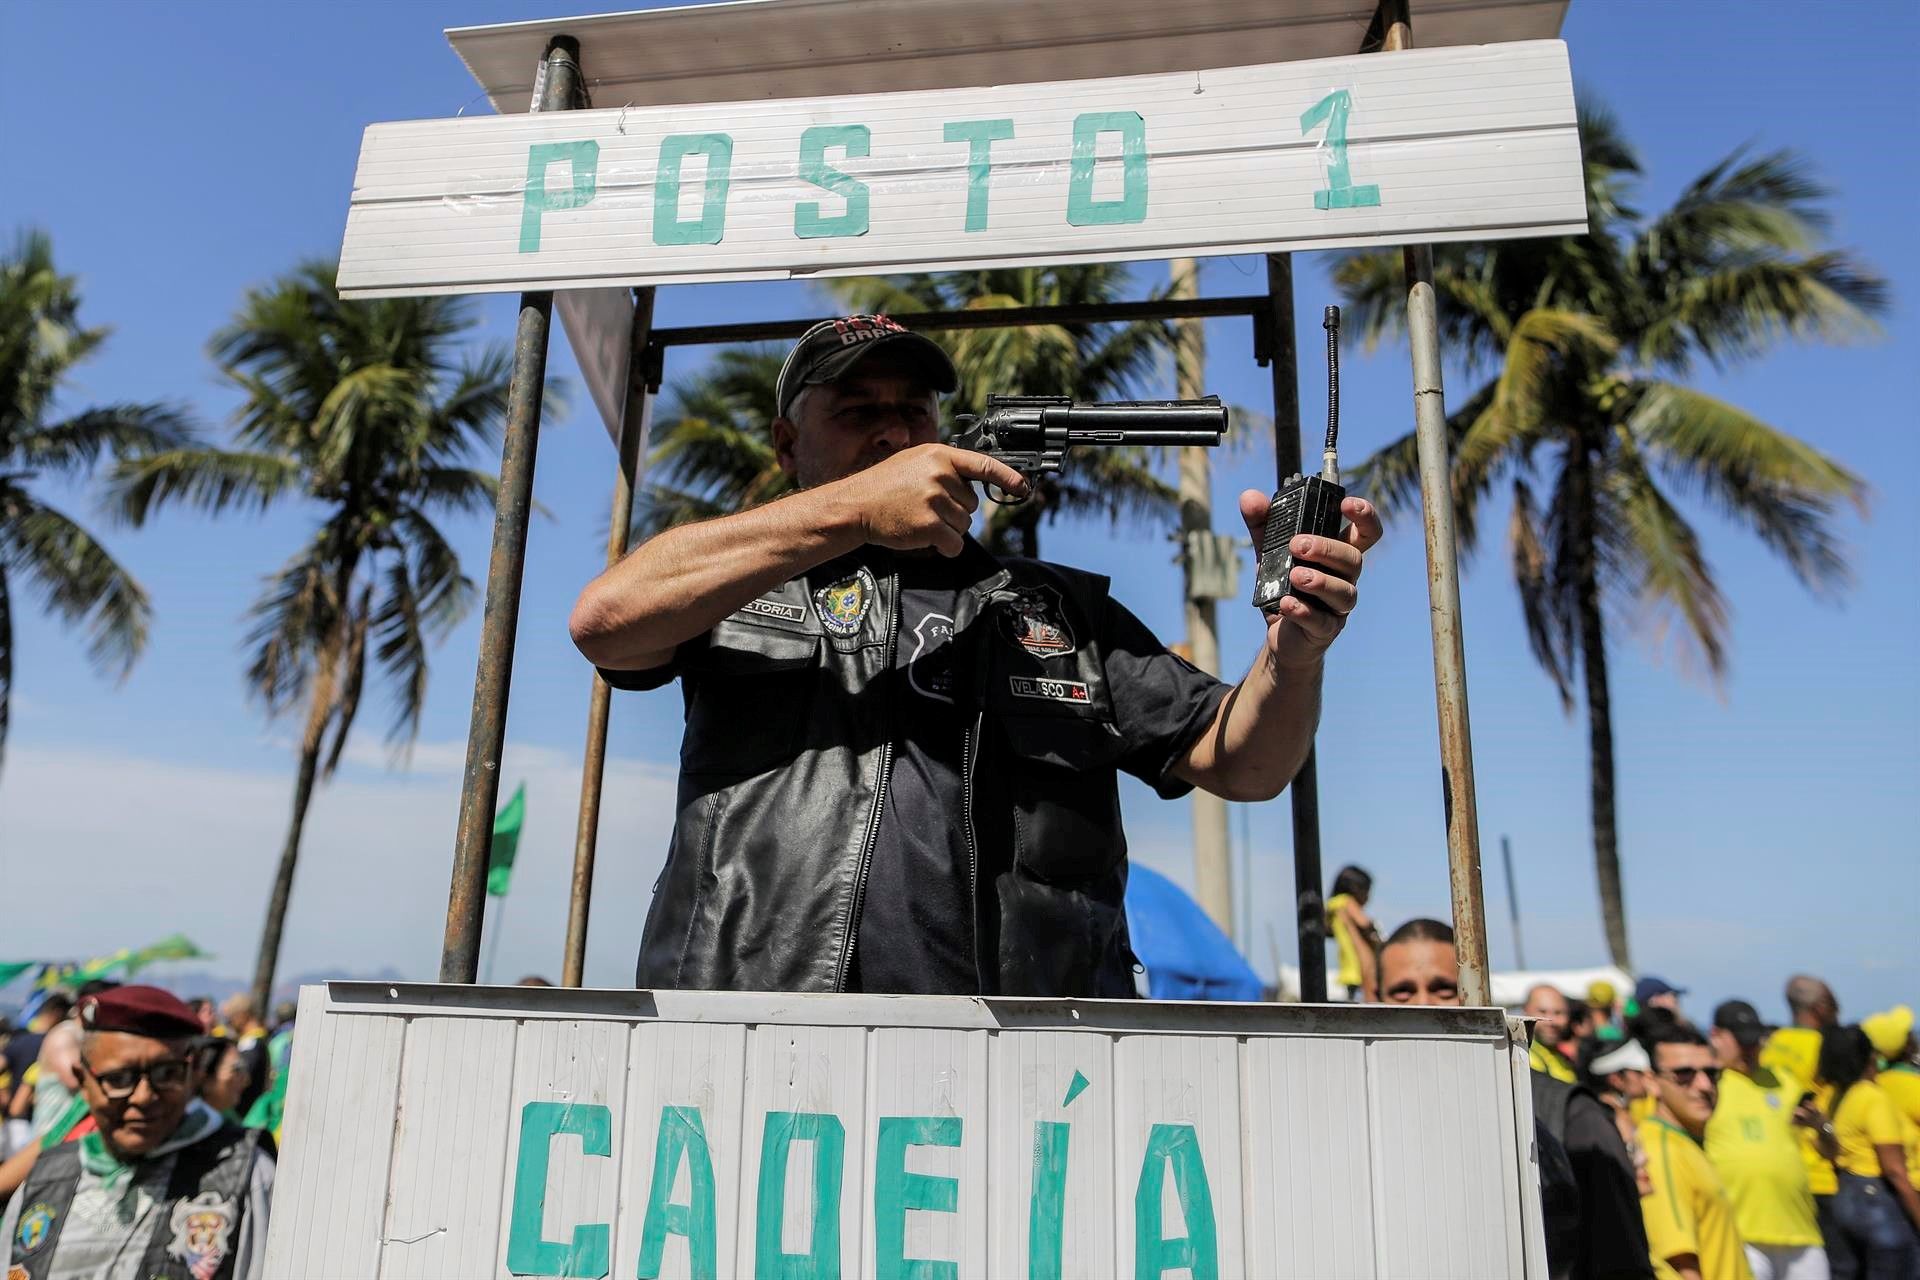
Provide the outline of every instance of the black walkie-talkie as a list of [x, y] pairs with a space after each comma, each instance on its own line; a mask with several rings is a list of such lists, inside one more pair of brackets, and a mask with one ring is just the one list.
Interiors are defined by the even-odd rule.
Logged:
[[1337, 453], [1339, 378], [1338, 353], [1339, 307], [1326, 306], [1322, 325], [1327, 330], [1328, 390], [1328, 421], [1323, 454], [1323, 470], [1320, 476], [1290, 475], [1271, 499], [1256, 575], [1252, 604], [1264, 612], [1275, 612], [1282, 598], [1291, 595], [1313, 605], [1319, 603], [1292, 583], [1291, 572], [1298, 562], [1291, 549], [1293, 539], [1302, 534], [1337, 538], [1343, 523], [1340, 508], [1346, 492], [1339, 482]]

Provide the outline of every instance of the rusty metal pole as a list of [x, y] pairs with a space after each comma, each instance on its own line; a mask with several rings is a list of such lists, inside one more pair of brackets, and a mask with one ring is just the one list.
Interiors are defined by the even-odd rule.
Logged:
[[[1464, 1005], [1491, 1004], [1486, 924], [1459, 594], [1457, 556], [1436, 300], [1430, 247], [1414, 246], [1403, 250], [1408, 290], [1408, 329], [1412, 357], [1417, 450], [1422, 496], [1435, 684], [1443, 769], [1442, 775], [1452, 910]], [[1411, 49], [1411, 28], [1407, 0], [1380, 0], [1386, 28], [1383, 52]]]
[[[521, 592], [552, 307], [550, 290], [521, 294], [498, 495], [440, 973], [442, 982], [475, 983], [486, 903], [485, 889]], [[540, 110], [563, 110], [572, 107], [580, 84], [578, 42], [562, 35], [549, 42]]]
[[[1325, 926], [1315, 752], [1310, 750], [1302, 767], [1289, 786], [1292, 824], [1301, 1000], [1314, 1004], [1328, 999], [1325, 951]], [[1271, 373], [1277, 485], [1302, 468], [1292, 265], [1290, 253], [1267, 254], [1268, 306], [1265, 321], [1268, 361]]]
[[[561, 986], [578, 987], [583, 984], [586, 943], [604, 775], [611, 688], [596, 672], [592, 680]], [[634, 290], [629, 361], [621, 421], [617, 468], [605, 563], [612, 568], [627, 552], [639, 461], [647, 448], [652, 400], [647, 389], [646, 355], [650, 338], [655, 290], [649, 285]]]

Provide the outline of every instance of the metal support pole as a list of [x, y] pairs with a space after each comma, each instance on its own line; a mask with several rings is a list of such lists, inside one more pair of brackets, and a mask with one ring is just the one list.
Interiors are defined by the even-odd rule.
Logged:
[[[583, 985], [585, 953], [603, 783], [611, 688], [596, 672], [592, 680], [561, 986], [576, 987]], [[655, 293], [651, 285], [635, 289], [628, 366], [606, 558], [608, 568], [619, 562], [627, 552], [638, 463], [648, 444], [651, 402], [647, 389], [646, 364]]]
[[[486, 897], [485, 887], [522, 582], [552, 308], [552, 292], [540, 291], [521, 294], [496, 512], [440, 972], [442, 982], [472, 983], [476, 980]], [[577, 41], [555, 36], [547, 50], [541, 111], [571, 108], [580, 83]]]
[[[1310, 750], [1302, 767], [1289, 786], [1292, 824], [1301, 1000], [1314, 1004], [1328, 999], [1325, 951], [1326, 926], [1322, 877], [1315, 752]], [[1292, 267], [1290, 253], [1267, 254], [1268, 306], [1265, 319], [1272, 386], [1277, 483], [1302, 470]]]
[[1520, 915], [1509, 840], [1505, 834], [1501, 836], [1501, 845], [1515, 949], [1516, 968], [1526, 969], [1521, 930]]
[[[1457, 555], [1437, 311], [1431, 250], [1423, 245], [1403, 250], [1408, 290], [1408, 330], [1412, 355], [1417, 452], [1422, 495], [1436, 697], [1440, 735], [1450, 889], [1463, 1004], [1484, 1006], [1491, 1003], [1482, 875], [1459, 596]], [[1386, 34], [1384, 51], [1411, 49], [1411, 27], [1406, 0], [1380, 0]]]

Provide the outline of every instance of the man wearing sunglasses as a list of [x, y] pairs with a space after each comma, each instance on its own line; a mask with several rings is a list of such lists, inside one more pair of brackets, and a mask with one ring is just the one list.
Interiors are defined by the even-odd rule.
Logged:
[[0, 1239], [8, 1263], [7, 1280], [185, 1280], [253, 1280], [263, 1263], [273, 1168], [269, 1139], [226, 1122], [197, 1096], [201, 1073], [197, 1044], [202, 1030], [191, 1009], [169, 993], [153, 987], [125, 986], [84, 999], [78, 1008], [82, 1042], [78, 1075], [81, 1091], [98, 1131], [41, 1153], [28, 1179], [8, 1204]]
[[1640, 1201], [1656, 1273], [1663, 1280], [1754, 1280], [1736, 1224], [1732, 1202], [1703, 1149], [1704, 1136], [1718, 1101], [1721, 1066], [1707, 1039], [1691, 1026], [1675, 1024], [1657, 1029], [1643, 1038], [1653, 1069], [1656, 1110], [1640, 1126], [1640, 1141], [1647, 1154], [1651, 1192]]

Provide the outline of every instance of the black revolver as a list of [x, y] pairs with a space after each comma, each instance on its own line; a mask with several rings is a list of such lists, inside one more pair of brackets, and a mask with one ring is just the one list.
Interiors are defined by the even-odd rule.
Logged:
[[[991, 395], [983, 414], [959, 416], [950, 445], [979, 452], [1016, 470], [1032, 485], [1040, 475], [1060, 470], [1068, 449], [1085, 446], [1219, 446], [1229, 424], [1229, 412], [1216, 395], [1196, 400], [1077, 402], [1068, 397]], [[1026, 499], [1011, 499], [992, 485], [987, 488], [989, 499], [1009, 506]]]

